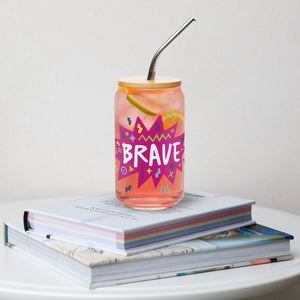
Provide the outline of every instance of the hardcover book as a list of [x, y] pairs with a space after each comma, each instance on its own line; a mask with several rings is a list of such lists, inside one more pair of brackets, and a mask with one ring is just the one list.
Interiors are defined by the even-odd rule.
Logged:
[[290, 241], [294, 236], [258, 224], [226, 231], [173, 245], [128, 256], [121, 255], [65, 242], [44, 238], [23, 230], [21, 223], [6, 223], [4, 227], [4, 243], [8, 246], [23, 253], [78, 282], [83, 285], [92, 288], [147, 280], [186, 275], [211, 271], [276, 262], [293, 258], [290, 254]]
[[251, 217], [251, 207], [255, 202], [251, 200], [207, 193], [186, 192], [181, 202], [169, 209], [158, 211], [143, 211], [131, 209], [126, 207], [116, 199], [114, 194], [101, 195], [47, 206], [37, 209], [30, 209], [24, 213], [24, 228], [42, 236], [78, 244], [88, 247], [114, 252], [118, 254], [129, 255], [189, 240], [206, 235], [234, 228], [255, 224]]

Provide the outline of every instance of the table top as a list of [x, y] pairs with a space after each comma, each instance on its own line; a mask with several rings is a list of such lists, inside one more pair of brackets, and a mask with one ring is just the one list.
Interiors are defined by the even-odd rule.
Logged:
[[[295, 256], [293, 260], [276, 263], [218, 271], [135, 283], [90, 290], [79, 285], [32, 259], [0, 244], [0, 299], [39, 299], [43, 298], [54, 299], [131, 299], [149, 298], [180, 299], [235, 299], [255, 296], [276, 291], [300, 282], [300, 217], [281, 211], [254, 205], [253, 210], [253, 219], [260, 223], [294, 235], [295, 239], [291, 243], [291, 253]], [[21, 218], [25, 209], [32, 208], [51, 203], [71, 200], [79, 197], [40, 199], [15, 202], [8, 202], [0, 204], [0, 222]]]

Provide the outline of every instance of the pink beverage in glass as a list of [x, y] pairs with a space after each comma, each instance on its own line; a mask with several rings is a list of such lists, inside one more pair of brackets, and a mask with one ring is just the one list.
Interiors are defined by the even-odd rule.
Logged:
[[147, 80], [141, 77], [121, 78], [118, 83], [118, 90], [115, 96], [115, 185], [116, 197], [125, 205], [131, 208], [146, 210], [157, 210], [172, 207], [182, 199], [184, 191], [184, 97], [181, 87], [181, 79], [165, 77], [158, 77], [154, 80]]

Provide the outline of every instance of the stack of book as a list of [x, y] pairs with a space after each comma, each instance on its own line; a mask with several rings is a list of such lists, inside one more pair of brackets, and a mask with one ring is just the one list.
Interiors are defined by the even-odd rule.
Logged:
[[127, 208], [116, 199], [114, 194], [110, 194], [76, 200], [25, 211], [23, 221], [8, 222], [4, 224], [4, 244], [36, 259], [57, 271], [90, 288], [154, 279], [184, 275], [243, 266], [274, 262], [290, 259], [290, 241], [294, 236], [254, 223], [250, 210], [255, 201], [207, 193], [186, 192], [182, 201], [174, 207], [159, 211], [141, 211]]

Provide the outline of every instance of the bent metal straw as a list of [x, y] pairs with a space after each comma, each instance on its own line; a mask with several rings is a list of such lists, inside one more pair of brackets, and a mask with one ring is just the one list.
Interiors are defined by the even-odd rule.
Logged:
[[155, 79], [156, 71], [156, 63], [159, 56], [164, 49], [174, 40], [194, 21], [197, 21], [193, 18], [189, 18], [171, 37], [157, 50], [152, 59], [149, 69], [148, 73], [147, 80], [153, 80]]

